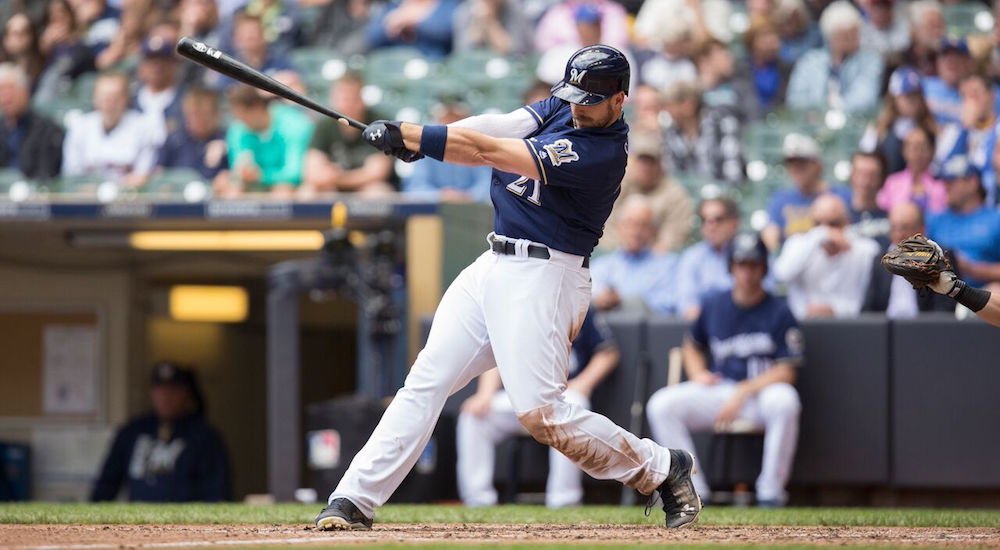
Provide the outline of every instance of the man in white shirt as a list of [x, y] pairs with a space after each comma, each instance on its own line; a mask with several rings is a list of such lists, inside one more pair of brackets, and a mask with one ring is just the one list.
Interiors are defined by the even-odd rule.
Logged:
[[839, 196], [828, 193], [817, 197], [810, 210], [815, 227], [807, 232], [789, 237], [774, 265], [774, 273], [777, 280], [787, 285], [789, 307], [798, 319], [814, 317], [854, 317], [860, 312], [871, 271], [871, 263], [880, 250], [879, 245], [874, 240], [856, 235], [847, 230], [849, 219], [846, 204]]
[[157, 142], [162, 144], [168, 134], [179, 128], [182, 123], [181, 102], [182, 95], [177, 84], [179, 72], [179, 62], [174, 53], [173, 43], [162, 36], [152, 36], [144, 41], [142, 48], [142, 58], [139, 65], [137, 75], [141, 85], [135, 96], [135, 107], [149, 118], [151, 125], [155, 126], [157, 134]]
[[82, 115], [68, 124], [63, 153], [63, 175], [67, 177], [92, 177], [95, 183], [111, 180], [134, 188], [144, 184], [155, 163], [156, 155], [155, 132], [142, 114], [129, 110], [128, 77], [120, 73], [105, 73], [98, 77], [94, 91], [94, 111]]

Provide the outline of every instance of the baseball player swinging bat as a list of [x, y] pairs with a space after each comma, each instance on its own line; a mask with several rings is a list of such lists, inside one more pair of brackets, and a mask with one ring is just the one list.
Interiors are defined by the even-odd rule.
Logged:
[[249, 85], [266, 91], [296, 103], [302, 106], [337, 120], [342, 123], [363, 131], [368, 126], [363, 123], [322, 105], [300, 94], [294, 90], [261, 72], [213, 47], [187, 37], [181, 37], [176, 46], [176, 53], [201, 65]]

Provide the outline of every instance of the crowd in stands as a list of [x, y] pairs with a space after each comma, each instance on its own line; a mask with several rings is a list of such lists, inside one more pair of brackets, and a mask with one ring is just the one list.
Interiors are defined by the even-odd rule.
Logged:
[[[874, 304], [864, 296], [876, 282], [872, 261], [889, 246], [894, 223], [923, 227], [945, 247], [955, 250], [958, 269], [978, 284], [1000, 283], [1000, 215], [996, 210], [1000, 88], [1000, 37], [987, 4], [932, 0], [389, 0], [8, 0], [0, 3], [5, 22], [0, 47], [0, 190], [14, 178], [28, 179], [41, 191], [92, 194], [104, 183], [151, 193], [166, 175], [179, 173], [202, 180], [218, 199], [265, 192], [284, 199], [308, 199], [327, 193], [358, 193], [364, 196], [410, 195], [442, 201], [489, 201], [490, 172], [423, 160], [411, 165], [396, 163], [361, 142], [359, 132], [176, 57], [172, 47], [184, 34], [206, 42], [357, 119], [414, 118], [444, 122], [545, 97], [572, 50], [600, 41], [623, 49], [634, 67], [627, 114], [632, 131], [628, 173], [594, 265], [596, 306], [606, 310], [638, 304], [664, 314], [694, 316], [700, 296], [729, 280], [723, 259], [727, 240], [742, 226], [759, 230], [775, 262], [767, 284], [788, 291], [797, 316], [852, 316]], [[494, 79], [485, 87], [462, 82], [461, 64], [445, 82], [433, 83], [437, 70], [474, 52], [489, 52], [478, 68]], [[915, 298], [899, 298], [904, 288], [894, 283], [890, 311], [917, 311]], [[310, 59], [301, 52], [326, 52]], [[366, 70], [379, 59], [381, 70]]]

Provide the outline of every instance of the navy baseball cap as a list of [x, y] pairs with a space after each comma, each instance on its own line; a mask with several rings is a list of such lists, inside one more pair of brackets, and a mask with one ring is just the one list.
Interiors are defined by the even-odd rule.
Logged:
[[630, 65], [622, 52], [610, 46], [598, 44], [584, 47], [573, 54], [566, 64], [564, 78], [551, 89], [552, 95], [571, 103], [582, 105], [597, 105], [620, 91], [628, 93], [630, 78]]
[[970, 161], [968, 157], [964, 155], [958, 154], [947, 158], [942, 164], [937, 174], [937, 179], [944, 181], [951, 181], [961, 178], [974, 176], [981, 177], [981, 172], [980, 168]]
[[154, 36], [143, 41], [141, 50], [143, 58], [167, 57], [174, 58], [174, 46], [162, 37]]
[[911, 67], [904, 66], [896, 69], [891, 75], [889, 80], [888, 89], [889, 93], [894, 96], [899, 96], [921, 91], [921, 77], [919, 73]]
[[940, 53], [956, 52], [967, 56], [971, 55], [966, 40], [961, 38], [947, 38], [947, 37], [942, 40], [940, 48]]
[[599, 23], [601, 20], [601, 11], [594, 5], [587, 2], [576, 7], [574, 11], [574, 17], [577, 22], [586, 23]]
[[728, 262], [730, 266], [735, 263], [740, 262], [755, 262], [767, 265], [768, 259], [767, 249], [760, 236], [756, 233], [740, 233], [735, 236], [728, 250]]
[[154, 365], [151, 378], [151, 384], [154, 386], [171, 384], [193, 388], [195, 384], [193, 372], [188, 369], [184, 368], [173, 362], [169, 361], [162, 361]]

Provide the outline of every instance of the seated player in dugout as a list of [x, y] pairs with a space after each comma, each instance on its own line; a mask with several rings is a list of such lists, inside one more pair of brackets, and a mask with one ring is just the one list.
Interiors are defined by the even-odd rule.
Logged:
[[[463, 402], [457, 425], [457, 478], [460, 497], [466, 506], [492, 506], [498, 503], [497, 493], [493, 485], [495, 446], [508, 437], [529, 434], [518, 420], [508, 395], [503, 391], [498, 369], [491, 369], [480, 376], [476, 393]], [[592, 392], [617, 366], [620, 354], [609, 327], [594, 309], [590, 309], [572, 346], [570, 354], [569, 379], [564, 396], [566, 400], [589, 410]], [[582, 472], [573, 462], [551, 447], [549, 453], [549, 471], [545, 495], [546, 507], [553, 508], [581, 505], [583, 497]]]
[[230, 473], [227, 451], [220, 435], [205, 419], [205, 406], [194, 372], [170, 362], [160, 362], [154, 366], [151, 379], [151, 411], [134, 418], [118, 430], [90, 497], [91, 502], [116, 500], [123, 484], [126, 488], [126, 500], [134, 502], [212, 502], [230, 500]]
[[[762, 285], [767, 272], [767, 250], [762, 240], [755, 234], [739, 234], [734, 240], [729, 252], [729, 264], [733, 280], [733, 289], [716, 292], [705, 298], [698, 317], [690, 328], [683, 345], [683, 359], [687, 382], [659, 389], [649, 400], [646, 410], [654, 440], [664, 446], [695, 450], [689, 431], [707, 431], [741, 421], [764, 429], [764, 454], [761, 471], [756, 483], [757, 504], [763, 506], [782, 506], [786, 501], [785, 491], [796, 449], [801, 405], [794, 385], [803, 356], [803, 338], [795, 318], [783, 299], [771, 295]], [[709, 482], [700, 473], [693, 477], [698, 494], [709, 495]]]
[[570, 346], [580, 329], [590, 302], [590, 257], [618, 195], [626, 167], [628, 126], [622, 116], [631, 70], [623, 52], [604, 44], [580, 48], [567, 62], [563, 80], [553, 88], [551, 97], [506, 114], [472, 116], [448, 125], [420, 125], [394, 121], [373, 121], [363, 132], [364, 139], [376, 149], [409, 163], [425, 156], [449, 163], [493, 168], [490, 196], [496, 211], [487, 249], [451, 283], [437, 308], [427, 342], [369, 440], [356, 456], [315, 521], [318, 529], [371, 529], [376, 509], [388, 500], [418, 459], [450, 394], [496, 366], [519, 422], [537, 441], [555, 448], [594, 478], [616, 480], [651, 497], [650, 507], [662, 499], [666, 528], [677, 528], [696, 522], [702, 507], [691, 480], [693, 458], [688, 451], [663, 448], [651, 440], [639, 438], [601, 415], [565, 400]]

